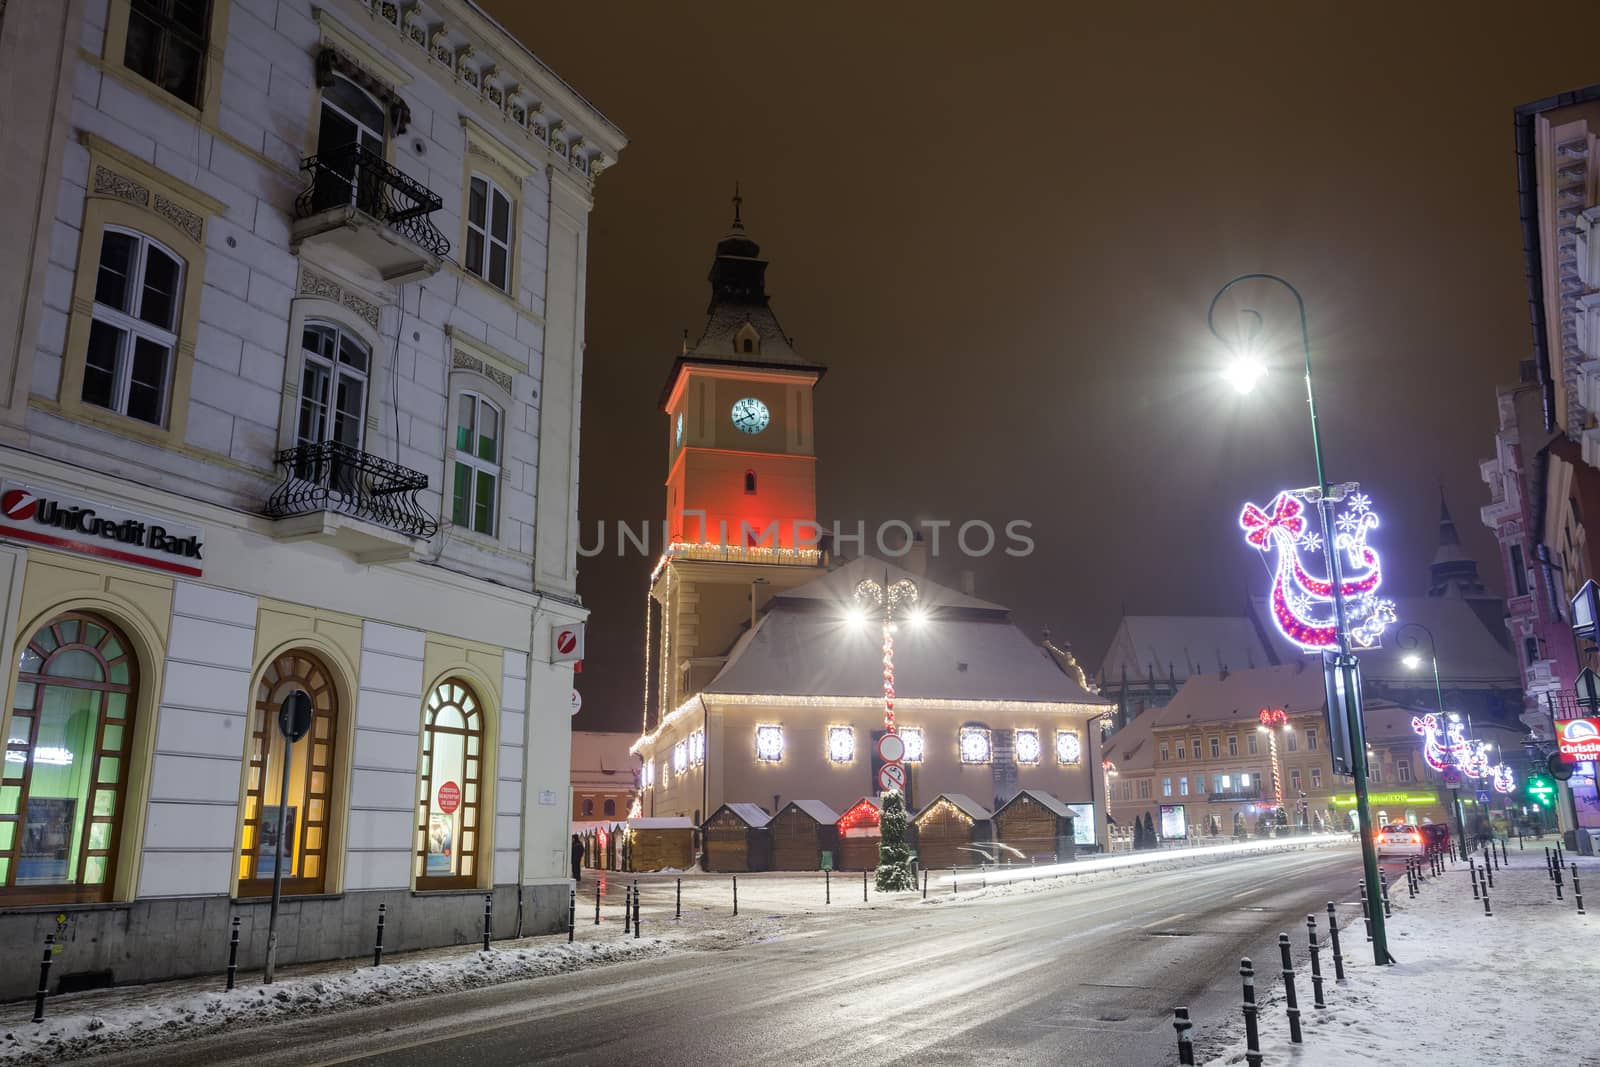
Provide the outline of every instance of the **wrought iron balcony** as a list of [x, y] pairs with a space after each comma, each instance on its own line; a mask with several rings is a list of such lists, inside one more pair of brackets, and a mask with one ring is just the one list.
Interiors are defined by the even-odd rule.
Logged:
[[443, 206], [440, 197], [372, 152], [353, 143], [303, 159], [301, 169], [310, 175], [311, 183], [296, 199], [295, 241], [330, 239], [347, 246], [349, 251], [373, 264], [387, 280], [422, 278], [438, 270], [451, 245], [430, 217]]
[[428, 488], [427, 475], [334, 441], [283, 449], [274, 457], [285, 478], [268, 500], [265, 513], [276, 519], [330, 512], [351, 516], [413, 538], [432, 538], [439, 525], [418, 500], [418, 494]]

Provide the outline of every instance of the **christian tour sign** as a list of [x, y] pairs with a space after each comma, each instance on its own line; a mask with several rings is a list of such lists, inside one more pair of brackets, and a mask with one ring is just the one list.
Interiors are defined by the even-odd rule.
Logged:
[[66, 494], [51, 488], [0, 478], [0, 537], [199, 578], [203, 570], [203, 531], [197, 526], [133, 512]]

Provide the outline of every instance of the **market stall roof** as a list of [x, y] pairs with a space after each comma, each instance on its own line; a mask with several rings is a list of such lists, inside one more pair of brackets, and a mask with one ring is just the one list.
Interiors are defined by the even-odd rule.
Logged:
[[914, 821], [919, 820], [942, 800], [951, 804], [975, 821], [987, 821], [993, 819], [993, 814], [986, 808], [965, 794], [957, 793], [942, 793], [935, 797], [916, 814]]
[[759, 806], [751, 803], [725, 803], [706, 820], [708, 824], [713, 819], [723, 810], [729, 811], [751, 828], [756, 829], [766, 826], [771, 820], [771, 816]]
[[1022, 789], [1008, 799], [995, 810], [996, 817], [1022, 798], [1026, 797], [1033, 800], [1057, 816], [1069, 818], [1073, 816], [1073, 812], [1063, 803], [1047, 792], [1030, 789]]
[[818, 800], [793, 800], [788, 803], [787, 807], [793, 807], [802, 812], [817, 822], [824, 825], [836, 823], [840, 817], [840, 813], [833, 811], [829, 806]]

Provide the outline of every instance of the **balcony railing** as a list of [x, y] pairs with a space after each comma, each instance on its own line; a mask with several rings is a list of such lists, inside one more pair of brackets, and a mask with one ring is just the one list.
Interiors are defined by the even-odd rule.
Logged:
[[1219, 791], [1213, 791], [1208, 794], [1208, 802], [1255, 801], [1261, 798], [1261, 788], [1258, 784], [1247, 787], [1232, 787], [1228, 789]]
[[335, 441], [293, 447], [276, 453], [275, 461], [283, 470], [284, 480], [267, 501], [266, 513], [275, 519], [327, 511], [349, 515], [415, 538], [432, 538], [439, 526], [416, 497], [429, 486], [426, 475]]
[[443, 206], [440, 197], [373, 153], [354, 143], [303, 159], [301, 170], [311, 175], [311, 184], [296, 200], [296, 218], [304, 219], [332, 209], [352, 206], [433, 255], [441, 257], [448, 255], [451, 245], [429, 216]]

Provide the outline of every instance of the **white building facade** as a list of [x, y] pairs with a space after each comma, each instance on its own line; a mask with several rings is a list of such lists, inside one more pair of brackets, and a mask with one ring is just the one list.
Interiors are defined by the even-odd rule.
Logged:
[[[398, 4], [363, 0], [71, 0], [0, 7], [0, 70], [7, 70], [5, 260], [0, 267], [0, 638], [6, 650], [5, 759], [0, 768], [0, 947], [21, 959], [53, 932], [64, 946], [54, 972], [82, 983], [141, 980], [221, 969], [231, 916], [241, 917], [244, 964], [260, 963], [273, 870], [283, 870], [280, 963], [368, 951], [379, 902], [388, 905], [387, 943], [398, 950], [472, 938], [492, 895], [496, 936], [546, 931], [566, 922], [571, 665], [555, 652], [554, 633], [582, 624], [574, 564], [587, 229], [595, 179], [626, 144], [620, 131], [469, 0]], [[312, 698], [307, 737], [289, 747], [276, 729], [278, 709], [295, 689]], [[0, 997], [32, 992], [31, 978], [11, 968]]]

